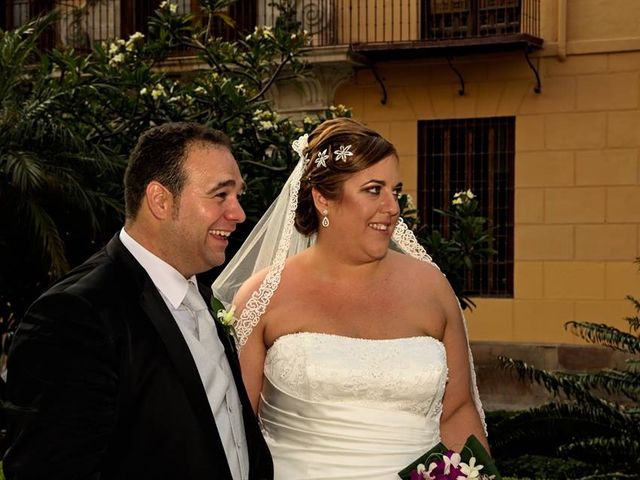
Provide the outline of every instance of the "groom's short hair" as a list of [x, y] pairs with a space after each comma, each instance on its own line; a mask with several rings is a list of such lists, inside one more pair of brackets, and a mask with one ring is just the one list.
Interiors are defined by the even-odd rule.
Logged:
[[196, 143], [203, 143], [231, 150], [231, 143], [229, 137], [223, 132], [192, 122], [171, 122], [150, 128], [141, 135], [130, 156], [124, 178], [125, 206], [125, 214], [127, 219], [135, 219], [144, 197], [147, 185], [154, 180], [160, 183], [176, 197], [180, 197], [186, 178], [183, 166], [190, 146]]

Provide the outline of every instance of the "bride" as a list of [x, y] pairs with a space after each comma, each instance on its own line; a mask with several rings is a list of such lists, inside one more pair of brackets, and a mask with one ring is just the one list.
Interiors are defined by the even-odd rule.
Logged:
[[401, 191], [397, 153], [392, 145], [375, 132], [351, 119], [339, 118], [325, 122], [293, 144], [301, 159], [281, 194], [214, 285], [214, 291], [229, 303], [237, 289], [233, 302], [241, 313], [236, 326], [243, 376], [253, 406], [257, 413], [274, 460], [275, 479], [398, 479], [397, 472], [440, 441], [458, 451], [471, 433], [487, 446], [482, 409], [478, 397], [464, 321], [457, 299], [446, 279], [399, 218], [398, 196]]

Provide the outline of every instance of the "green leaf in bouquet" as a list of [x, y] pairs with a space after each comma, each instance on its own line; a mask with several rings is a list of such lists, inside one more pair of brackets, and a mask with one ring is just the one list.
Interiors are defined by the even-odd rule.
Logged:
[[476, 460], [475, 465], [483, 465], [484, 468], [480, 471], [482, 475], [495, 475], [494, 480], [501, 480], [501, 476], [493, 460], [490, 455], [479, 440], [474, 435], [468, 436], [468, 438], [460, 454], [464, 463], [469, 463], [469, 459], [473, 456]]
[[441, 443], [439, 443], [422, 455], [398, 473], [398, 474], [402, 480], [410, 480], [411, 476], [411, 472], [416, 469], [419, 464], [428, 465], [432, 459], [430, 458], [433, 456], [439, 458], [443, 454], [450, 450]]

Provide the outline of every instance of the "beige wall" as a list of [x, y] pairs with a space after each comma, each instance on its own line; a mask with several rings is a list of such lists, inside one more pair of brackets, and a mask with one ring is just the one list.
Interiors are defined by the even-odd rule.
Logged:
[[[534, 94], [534, 77], [521, 52], [457, 57], [453, 62], [466, 80], [466, 95], [458, 96], [459, 82], [444, 60], [425, 60], [377, 65], [388, 91], [388, 103], [381, 106], [381, 88], [367, 69], [358, 70], [352, 81], [339, 89], [334, 102], [351, 106], [355, 117], [369, 124], [396, 144], [401, 158], [402, 172], [408, 193], [416, 194], [417, 120], [512, 115], [516, 117], [515, 197], [515, 288], [513, 299], [477, 299], [478, 309], [467, 316], [472, 340], [583, 343], [563, 329], [564, 322], [572, 319], [609, 323], [625, 329], [624, 317], [634, 313], [625, 295], [640, 296], [640, 274], [633, 261], [640, 251], [640, 3], [635, 0], [567, 0], [566, 45], [557, 43], [559, 19], [556, 1], [543, 0], [545, 47], [534, 60], [542, 79], [542, 94]], [[566, 59], [557, 54], [567, 51]]]

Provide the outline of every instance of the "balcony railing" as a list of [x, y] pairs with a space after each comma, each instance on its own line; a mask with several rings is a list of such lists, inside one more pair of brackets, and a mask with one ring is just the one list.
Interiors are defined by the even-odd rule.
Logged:
[[388, 44], [414, 42], [435, 42], [495, 37], [514, 34], [524, 34], [535, 38], [540, 36], [539, 15], [539, 0], [304, 0], [300, 2], [299, 15], [305, 28], [311, 33], [313, 44], [319, 46], [365, 44]]
[[[472, 44], [496, 44], [522, 37], [536, 46], [543, 44], [540, 38], [540, 0], [289, 0], [296, 2], [296, 17], [310, 34], [312, 46], [355, 46], [358, 50], [394, 48], [419, 48]], [[159, 4], [161, 0], [6, 0], [4, 11], [0, 12], [0, 25], [6, 29], [16, 27], [33, 17], [57, 6], [63, 14], [54, 32], [44, 39], [45, 47], [61, 44], [81, 48], [89, 47], [93, 43], [127, 36], [136, 31], [145, 32], [149, 15]], [[274, 25], [280, 12], [272, 4], [272, 0], [239, 0], [230, 8], [229, 15], [236, 20], [238, 32], [244, 33], [258, 25]], [[197, 10], [197, 0], [173, 0], [180, 14]], [[232, 37], [235, 33], [218, 23], [215, 34]]]
[[[138, 30], [146, 34], [149, 15], [160, 5], [160, 0], [36, 0], [6, 0], [6, 7], [0, 13], [0, 26], [5, 29], [16, 28], [32, 18], [58, 8], [61, 16], [54, 29], [46, 33], [41, 43], [44, 48], [50, 48], [56, 46], [69, 46], [80, 49], [89, 48], [93, 43], [127, 37]], [[189, 13], [192, 7], [191, 0], [176, 0], [178, 13]]]

